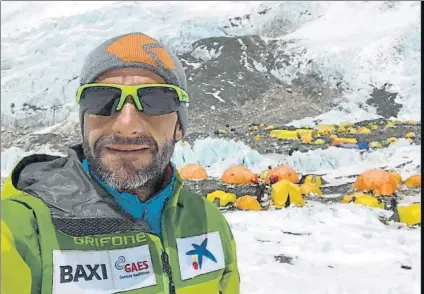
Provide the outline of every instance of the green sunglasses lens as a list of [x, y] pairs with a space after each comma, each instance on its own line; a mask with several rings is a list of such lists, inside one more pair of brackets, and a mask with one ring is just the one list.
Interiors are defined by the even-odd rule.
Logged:
[[176, 89], [171, 87], [163, 86], [156, 86], [152, 87], [138, 88], [137, 93], [143, 108], [144, 112], [149, 115], [159, 115], [171, 113], [177, 111], [180, 105], [179, 95]]
[[121, 96], [122, 90], [118, 88], [114, 87], [106, 86], [93, 86], [85, 88], [82, 92], [79, 103], [81, 108], [86, 112], [90, 114], [105, 116], [109, 116], [115, 112]]

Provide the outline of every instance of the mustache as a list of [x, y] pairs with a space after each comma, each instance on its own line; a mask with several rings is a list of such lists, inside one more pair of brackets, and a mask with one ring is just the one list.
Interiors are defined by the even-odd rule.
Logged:
[[94, 145], [94, 149], [96, 150], [100, 150], [106, 146], [107, 145], [113, 144], [132, 145], [141, 145], [149, 147], [151, 150], [156, 151], [158, 150], [158, 145], [157, 143], [152, 137], [144, 135], [145, 136], [131, 137], [123, 137], [112, 135], [108, 135], [110, 136], [106, 136], [100, 137]]

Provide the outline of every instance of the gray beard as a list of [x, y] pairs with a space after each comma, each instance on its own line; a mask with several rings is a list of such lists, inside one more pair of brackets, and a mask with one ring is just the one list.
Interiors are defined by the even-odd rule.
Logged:
[[[84, 135], [83, 146], [84, 154], [87, 160], [90, 171], [92, 173], [111, 187], [120, 192], [126, 191], [129, 192], [138, 190], [145, 191], [154, 191], [156, 187], [162, 179], [165, 168], [169, 163], [174, 151], [175, 143], [174, 139], [168, 140], [160, 147], [153, 138], [147, 136], [143, 136], [135, 138], [126, 138], [111, 136], [101, 137], [95, 144], [92, 151], [89, 145], [87, 139]], [[137, 169], [133, 166], [132, 162], [122, 159], [119, 166], [111, 170], [103, 165], [101, 158], [101, 153], [105, 145], [113, 143], [122, 144], [141, 144], [148, 145], [152, 151], [152, 162], [147, 166]]]

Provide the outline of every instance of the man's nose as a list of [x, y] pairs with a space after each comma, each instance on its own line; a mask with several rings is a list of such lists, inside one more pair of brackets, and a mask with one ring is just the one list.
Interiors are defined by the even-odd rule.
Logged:
[[141, 117], [137, 108], [134, 104], [131, 96], [128, 96], [124, 105], [118, 113], [113, 124], [113, 132], [123, 137], [135, 137], [145, 133], [145, 124]]

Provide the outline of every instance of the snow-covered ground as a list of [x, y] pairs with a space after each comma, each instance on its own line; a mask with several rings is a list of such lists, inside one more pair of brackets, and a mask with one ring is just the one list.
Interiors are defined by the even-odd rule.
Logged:
[[[251, 293], [340, 294], [419, 294], [421, 274], [421, 238], [420, 229], [399, 228], [395, 225], [386, 226], [379, 221], [378, 216], [388, 214], [385, 211], [352, 204], [339, 204], [327, 205], [308, 202], [304, 208], [290, 208], [279, 211], [226, 213], [226, 217], [229, 221], [237, 242], [238, 260], [241, 277], [241, 293]], [[278, 262], [285, 257], [291, 258], [291, 264]], [[403, 265], [412, 269], [402, 269]]]

